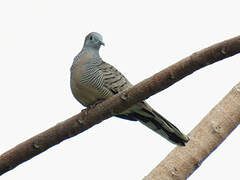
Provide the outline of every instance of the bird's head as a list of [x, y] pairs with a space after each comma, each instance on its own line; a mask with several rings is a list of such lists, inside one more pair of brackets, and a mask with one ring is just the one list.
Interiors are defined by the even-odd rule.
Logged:
[[92, 32], [88, 34], [85, 39], [84, 46], [85, 47], [89, 47], [94, 49], [98, 49], [96, 50], [100, 49], [101, 45], [105, 45], [103, 41], [103, 39], [101, 35], [102, 34], [100, 34], [96, 32]]

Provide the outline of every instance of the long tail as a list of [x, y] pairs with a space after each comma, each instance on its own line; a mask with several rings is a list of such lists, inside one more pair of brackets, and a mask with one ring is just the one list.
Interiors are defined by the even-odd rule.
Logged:
[[175, 144], [182, 145], [180, 146], [185, 146], [185, 142], [186, 144], [189, 140], [189, 137], [183, 134], [177, 127], [167, 120], [162, 116], [160, 114], [153, 110], [154, 118], [144, 117], [142, 117], [138, 116], [140, 122], [148, 127], [169, 141]]
[[185, 142], [186, 144], [189, 140], [189, 137], [183, 134], [179, 129], [150, 107], [149, 105], [145, 104], [143, 105], [147, 105], [143, 108], [139, 109], [135, 109], [135, 111], [128, 112], [127, 114], [119, 115], [118, 117], [131, 120], [137, 120], [141, 122], [143, 124], [169, 141], [173, 143], [181, 146], [185, 146]]

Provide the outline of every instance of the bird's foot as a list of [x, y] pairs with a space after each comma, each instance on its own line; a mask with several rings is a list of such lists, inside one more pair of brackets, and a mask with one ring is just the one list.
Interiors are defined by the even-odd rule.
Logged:
[[106, 99], [100, 99], [98, 100], [94, 103], [90, 105], [86, 108], [81, 111], [83, 112], [86, 117], [87, 115], [89, 110], [95, 107], [96, 107], [96, 105], [104, 101]]
[[80, 112], [83, 112], [85, 117], [87, 116], [89, 109], [88, 107], [84, 109]]
[[106, 99], [100, 99], [98, 100], [89, 106], [87, 107], [90, 109], [96, 107], [97, 104], [99, 104], [105, 100]]

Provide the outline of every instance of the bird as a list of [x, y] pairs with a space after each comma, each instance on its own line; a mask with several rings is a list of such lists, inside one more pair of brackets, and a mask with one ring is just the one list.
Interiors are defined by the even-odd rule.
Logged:
[[[103, 41], [102, 35], [96, 32], [90, 32], [85, 38], [82, 50], [76, 55], [74, 59], [71, 67], [70, 84], [72, 93], [76, 100], [80, 102], [84, 107], [90, 108], [95, 105], [99, 102], [107, 99], [112, 96], [133, 86], [125, 76], [116, 69], [116, 68], [104, 61], [102, 59], [99, 54], [100, 47], [105, 45]], [[114, 116], [133, 121], [138, 121], [172, 143], [180, 146], [184, 146], [189, 141], [189, 137], [181, 132], [178, 128], [166, 119], [151, 107], [145, 100], [134, 105], [125, 111], [118, 114]]]

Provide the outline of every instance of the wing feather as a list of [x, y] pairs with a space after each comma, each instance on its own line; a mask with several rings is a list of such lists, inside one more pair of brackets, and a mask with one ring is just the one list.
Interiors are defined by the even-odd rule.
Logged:
[[120, 73], [116, 68], [109, 64], [103, 61], [99, 66], [99, 68], [101, 71], [103, 79], [103, 86], [107, 89], [115, 94], [116, 94], [131, 87], [132, 87], [132, 85], [123, 74]]

